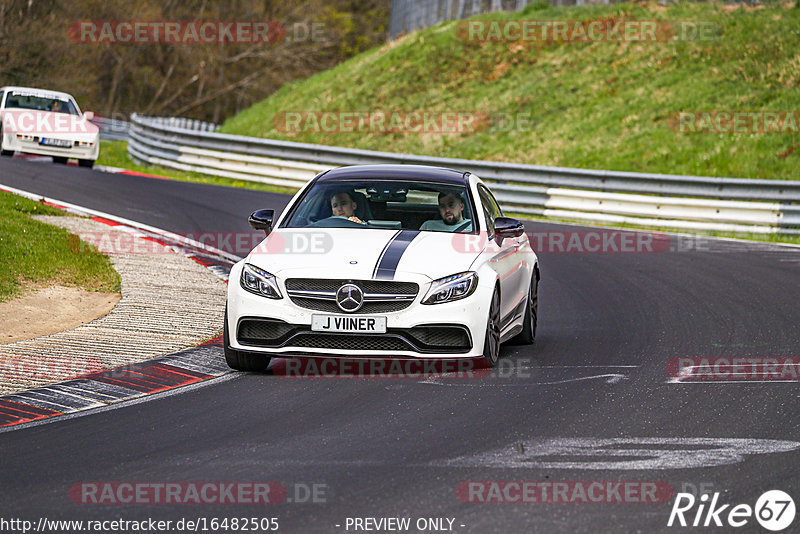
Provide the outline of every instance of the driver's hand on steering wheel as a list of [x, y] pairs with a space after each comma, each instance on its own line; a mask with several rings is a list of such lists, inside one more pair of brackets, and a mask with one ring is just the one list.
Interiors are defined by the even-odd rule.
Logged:
[[348, 220], [359, 224], [365, 224], [365, 222], [361, 220], [357, 217], [356, 216], [352, 216], [348, 218]]

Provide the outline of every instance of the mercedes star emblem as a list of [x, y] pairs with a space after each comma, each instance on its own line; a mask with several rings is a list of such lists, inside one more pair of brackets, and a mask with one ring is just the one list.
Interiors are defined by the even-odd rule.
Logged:
[[339, 308], [346, 312], [351, 313], [357, 311], [362, 307], [364, 298], [363, 292], [361, 288], [354, 284], [345, 284], [339, 288], [336, 294], [336, 302]]

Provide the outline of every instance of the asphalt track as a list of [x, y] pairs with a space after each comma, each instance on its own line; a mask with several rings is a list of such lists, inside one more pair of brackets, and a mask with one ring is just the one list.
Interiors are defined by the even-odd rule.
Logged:
[[[0, 516], [4, 519], [152, 519], [279, 517], [279, 532], [357, 532], [346, 518], [410, 517], [412, 533], [418, 518], [452, 518], [454, 533], [715, 531], [711, 528], [666, 527], [674, 497], [658, 503], [584, 503], [574, 496], [566, 503], [464, 503], [457, 488], [469, 481], [650, 481], [668, 485], [676, 492], [695, 487], [720, 493], [720, 503], [754, 505], [763, 492], [777, 488], [800, 500], [800, 419], [798, 382], [769, 380], [671, 382], [667, 369], [670, 359], [685, 357], [798, 357], [800, 313], [800, 251], [763, 245], [670, 239], [670, 249], [653, 253], [541, 253], [540, 328], [534, 347], [503, 347], [505, 373], [476, 378], [301, 379], [262, 374], [238, 374], [175, 394], [1, 433]], [[248, 212], [258, 208], [281, 208], [288, 199], [283, 195], [167, 181], [3, 158], [0, 162], [0, 183], [177, 232], [246, 232]], [[288, 500], [278, 504], [84, 504], [73, 502], [68, 491], [79, 482], [278, 482], [288, 489]], [[530, 232], [590, 231], [583, 227], [527, 222]], [[304, 488], [316, 484], [325, 492], [306, 503]], [[764, 531], [752, 517], [741, 532]], [[782, 452], [769, 452], [774, 443], [760, 440], [784, 440]], [[643, 448], [654, 461], [641, 463]], [[591, 450], [607, 438], [606, 450]], [[697, 506], [685, 516], [692, 522]], [[798, 530], [799, 517], [787, 531]]]

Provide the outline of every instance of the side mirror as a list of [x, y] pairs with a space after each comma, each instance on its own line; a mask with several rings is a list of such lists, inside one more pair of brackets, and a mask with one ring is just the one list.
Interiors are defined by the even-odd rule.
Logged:
[[94, 120], [95, 116], [94, 112], [92, 111], [86, 111], [85, 113], [84, 111], [84, 116], [87, 121], [91, 121]]
[[496, 238], [501, 241], [502, 239], [507, 238], [520, 237], [524, 232], [524, 227], [521, 221], [513, 218], [505, 217], [497, 217], [494, 222]]
[[257, 210], [250, 215], [248, 221], [251, 227], [257, 230], [263, 230], [267, 236], [271, 232], [274, 216], [274, 210], [270, 209], [260, 209], [262, 210]]

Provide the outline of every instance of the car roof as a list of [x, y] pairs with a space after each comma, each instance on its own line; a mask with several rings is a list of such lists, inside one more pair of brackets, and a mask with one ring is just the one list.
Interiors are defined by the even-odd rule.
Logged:
[[469, 172], [459, 171], [443, 168], [418, 165], [359, 165], [336, 168], [326, 172], [316, 179], [321, 182], [345, 180], [376, 179], [382, 179], [430, 182], [454, 185], [464, 185], [468, 182]]
[[0, 91], [24, 91], [37, 92], [44, 93], [56, 96], [66, 97], [70, 98], [74, 100], [74, 97], [68, 93], [48, 89], [28, 87], [14, 86], [6, 86], [4, 87], [0, 87]]

